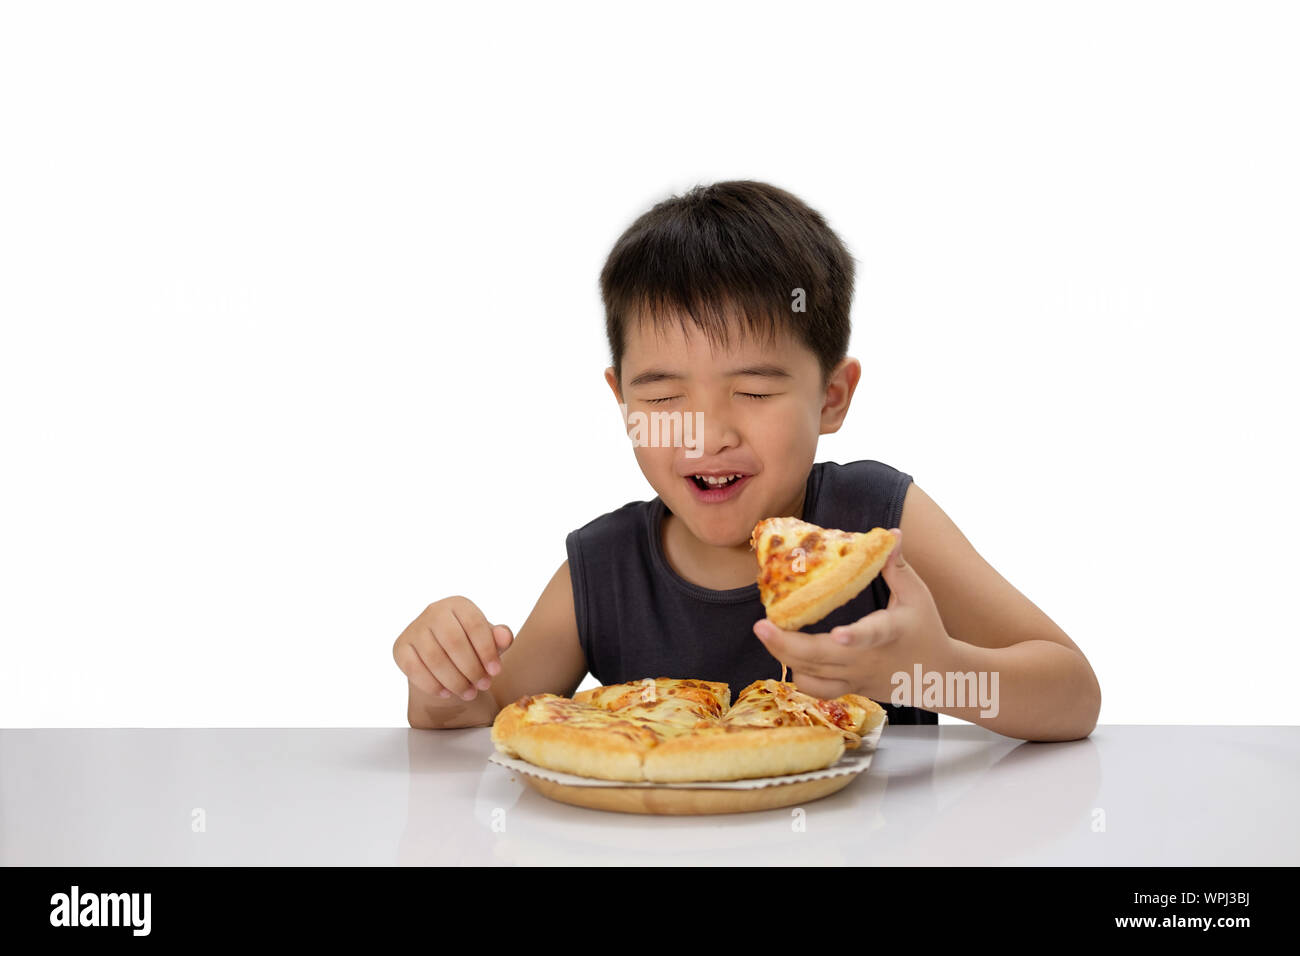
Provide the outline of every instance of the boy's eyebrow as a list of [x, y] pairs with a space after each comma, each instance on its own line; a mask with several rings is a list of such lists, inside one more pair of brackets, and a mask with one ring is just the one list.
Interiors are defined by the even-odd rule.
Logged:
[[[775, 364], [763, 363], [735, 368], [725, 373], [725, 377], [748, 376], [756, 376], [772, 378], [793, 378], [793, 374], [783, 367]], [[640, 373], [628, 382], [631, 387], [663, 381], [678, 381], [684, 379], [684, 375], [678, 372], [657, 368], [652, 368]]]

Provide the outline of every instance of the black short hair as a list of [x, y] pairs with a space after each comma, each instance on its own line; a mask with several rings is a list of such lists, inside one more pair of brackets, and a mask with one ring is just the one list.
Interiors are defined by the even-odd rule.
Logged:
[[[613, 368], [620, 384], [627, 326], [639, 316], [663, 324], [668, 313], [677, 313], [684, 333], [689, 320], [712, 342], [727, 344], [728, 319], [737, 317], [754, 336], [773, 342], [780, 329], [787, 330], [819, 357], [823, 383], [848, 350], [855, 261], [821, 215], [791, 193], [760, 181], [742, 180], [696, 186], [684, 194], [661, 201], [639, 217], [617, 240], [602, 270], [600, 283]], [[794, 311], [797, 289], [804, 290], [803, 311]]]

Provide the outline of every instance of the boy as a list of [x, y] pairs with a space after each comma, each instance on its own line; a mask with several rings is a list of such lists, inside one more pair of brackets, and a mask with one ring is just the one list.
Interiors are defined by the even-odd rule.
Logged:
[[[877, 461], [814, 463], [818, 436], [839, 430], [863, 370], [848, 356], [854, 260], [820, 215], [785, 190], [749, 180], [699, 187], [654, 206], [620, 236], [601, 273], [612, 365], [604, 375], [628, 422], [644, 423], [656, 413], [681, 413], [670, 441], [636, 441], [635, 458], [658, 497], [605, 514], [567, 535], [567, 559], [548, 583], [516, 639], [464, 596], [447, 597], [428, 606], [397, 638], [392, 655], [409, 681], [408, 722], [418, 728], [488, 726], [504, 705], [530, 693], [572, 695], [589, 669], [603, 685], [663, 676], [728, 682], [734, 695], [754, 679], [780, 677], [783, 663], [797, 689], [824, 699], [857, 692], [885, 705], [892, 723], [937, 723], [937, 712], [952, 714], [1008, 736], [1033, 740], [1070, 740], [1091, 734], [1100, 708], [1100, 686], [1087, 660], [1066, 634], [983, 560], [944, 512], [905, 473]], [[850, 532], [886, 526], [899, 537], [882, 574], [853, 600], [807, 629], [783, 632], [764, 618], [750, 533], [761, 518], [788, 515]]]

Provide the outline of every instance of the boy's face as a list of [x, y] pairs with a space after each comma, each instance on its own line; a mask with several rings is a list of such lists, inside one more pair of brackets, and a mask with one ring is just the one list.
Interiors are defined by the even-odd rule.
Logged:
[[[846, 413], [861, 369], [855, 358], [844, 359], [823, 387], [818, 358], [800, 342], [786, 335], [773, 344], [753, 339], [735, 322], [729, 330], [729, 346], [712, 348], [704, 334], [689, 323], [685, 332], [676, 320], [657, 326], [632, 321], [627, 330], [621, 383], [608, 368], [605, 376], [615, 395], [626, 406], [629, 434], [641, 439], [634, 451], [640, 468], [661, 499], [701, 542], [718, 547], [747, 546], [754, 525], [765, 517], [797, 514], [820, 434], [837, 431]], [[730, 486], [702, 487], [693, 476], [701, 474], [741, 474]]]

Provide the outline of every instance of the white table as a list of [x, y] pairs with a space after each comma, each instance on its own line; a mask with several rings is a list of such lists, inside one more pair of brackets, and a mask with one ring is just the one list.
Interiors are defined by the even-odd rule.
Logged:
[[[1085, 741], [1028, 744], [966, 724], [887, 727], [870, 770], [841, 792], [803, 806], [802, 831], [791, 809], [703, 817], [637, 816], [586, 810], [548, 801], [486, 758], [493, 751], [487, 728], [441, 731], [404, 729], [0, 729], [0, 861], [1, 865], [637, 864], [873, 864], [1300, 865], [1300, 727], [1101, 726]], [[195, 808], [202, 809], [204, 830], [194, 830]]]

